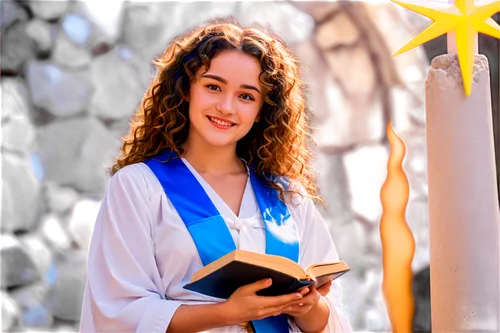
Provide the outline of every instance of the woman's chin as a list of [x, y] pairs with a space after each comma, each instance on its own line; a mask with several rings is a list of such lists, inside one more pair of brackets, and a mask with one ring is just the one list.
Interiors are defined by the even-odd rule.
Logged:
[[206, 145], [211, 147], [218, 148], [231, 147], [236, 146], [237, 142], [237, 141], [227, 138], [215, 137], [211, 137], [209, 138], [205, 138]]

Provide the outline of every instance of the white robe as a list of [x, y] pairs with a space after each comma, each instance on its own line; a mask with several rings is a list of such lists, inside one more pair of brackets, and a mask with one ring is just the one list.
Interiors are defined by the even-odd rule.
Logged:
[[[123, 332], [164, 333], [178, 307], [183, 304], [206, 304], [223, 300], [192, 292], [182, 287], [190, 281], [192, 274], [203, 266], [194, 243], [183, 222], [152, 171], [143, 162], [121, 168], [109, 181], [95, 225], [88, 255], [87, 276], [80, 327], [80, 332], [86, 333], [101, 332]], [[250, 251], [265, 253], [265, 231], [261, 215], [249, 179], [246, 185], [238, 217], [187, 161], [182, 159], [200, 183], [226, 222], [237, 248]], [[298, 227], [300, 243], [299, 264], [304, 268], [315, 263], [338, 261], [337, 255], [327, 229], [311, 199], [306, 197], [299, 205], [287, 204], [289, 210]], [[352, 332], [340, 304], [340, 297], [338, 287], [334, 283], [327, 299], [330, 309], [328, 332], [343, 333]], [[209, 332], [246, 332], [244, 328], [237, 325], [209, 330]], [[301, 332], [293, 320], [289, 320], [290, 332]]]

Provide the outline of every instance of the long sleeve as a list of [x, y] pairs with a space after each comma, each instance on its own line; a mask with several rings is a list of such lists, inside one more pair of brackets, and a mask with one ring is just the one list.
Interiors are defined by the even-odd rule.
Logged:
[[154, 241], [153, 235], [155, 226], [149, 205], [150, 200], [147, 185], [139, 169], [132, 165], [121, 170], [112, 177], [108, 185], [96, 222], [88, 255], [87, 272], [87, 279], [80, 326], [80, 332], [86, 333], [97, 332], [124, 332], [165, 333], [173, 315], [182, 302], [165, 299], [163, 283], [155, 260]]
[[[313, 264], [338, 261], [339, 259], [328, 229], [321, 216], [314, 204], [312, 199], [304, 197], [301, 201], [298, 217], [299, 229], [301, 231], [300, 238], [300, 250], [299, 263], [304, 269]], [[340, 291], [336, 283], [334, 282], [329, 293], [326, 297], [330, 310], [330, 315], [326, 331], [332, 333], [351, 333], [352, 329], [342, 308]], [[348, 278], [347, 274], [344, 278]]]

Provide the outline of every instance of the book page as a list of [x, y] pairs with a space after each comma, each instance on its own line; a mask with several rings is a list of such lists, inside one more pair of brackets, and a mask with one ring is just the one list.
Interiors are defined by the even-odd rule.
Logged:
[[343, 272], [347, 271], [351, 269], [344, 261], [339, 261], [341, 262], [331, 263], [325, 263], [312, 265], [307, 269], [306, 273], [314, 279], [321, 276], [334, 274], [335, 273]]

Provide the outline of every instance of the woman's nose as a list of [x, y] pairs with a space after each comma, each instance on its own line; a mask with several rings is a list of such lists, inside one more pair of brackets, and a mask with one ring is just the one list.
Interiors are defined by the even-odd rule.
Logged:
[[217, 106], [216, 109], [221, 113], [225, 115], [229, 115], [234, 114], [235, 110], [232, 98], [228, 96], [220, 101]]

